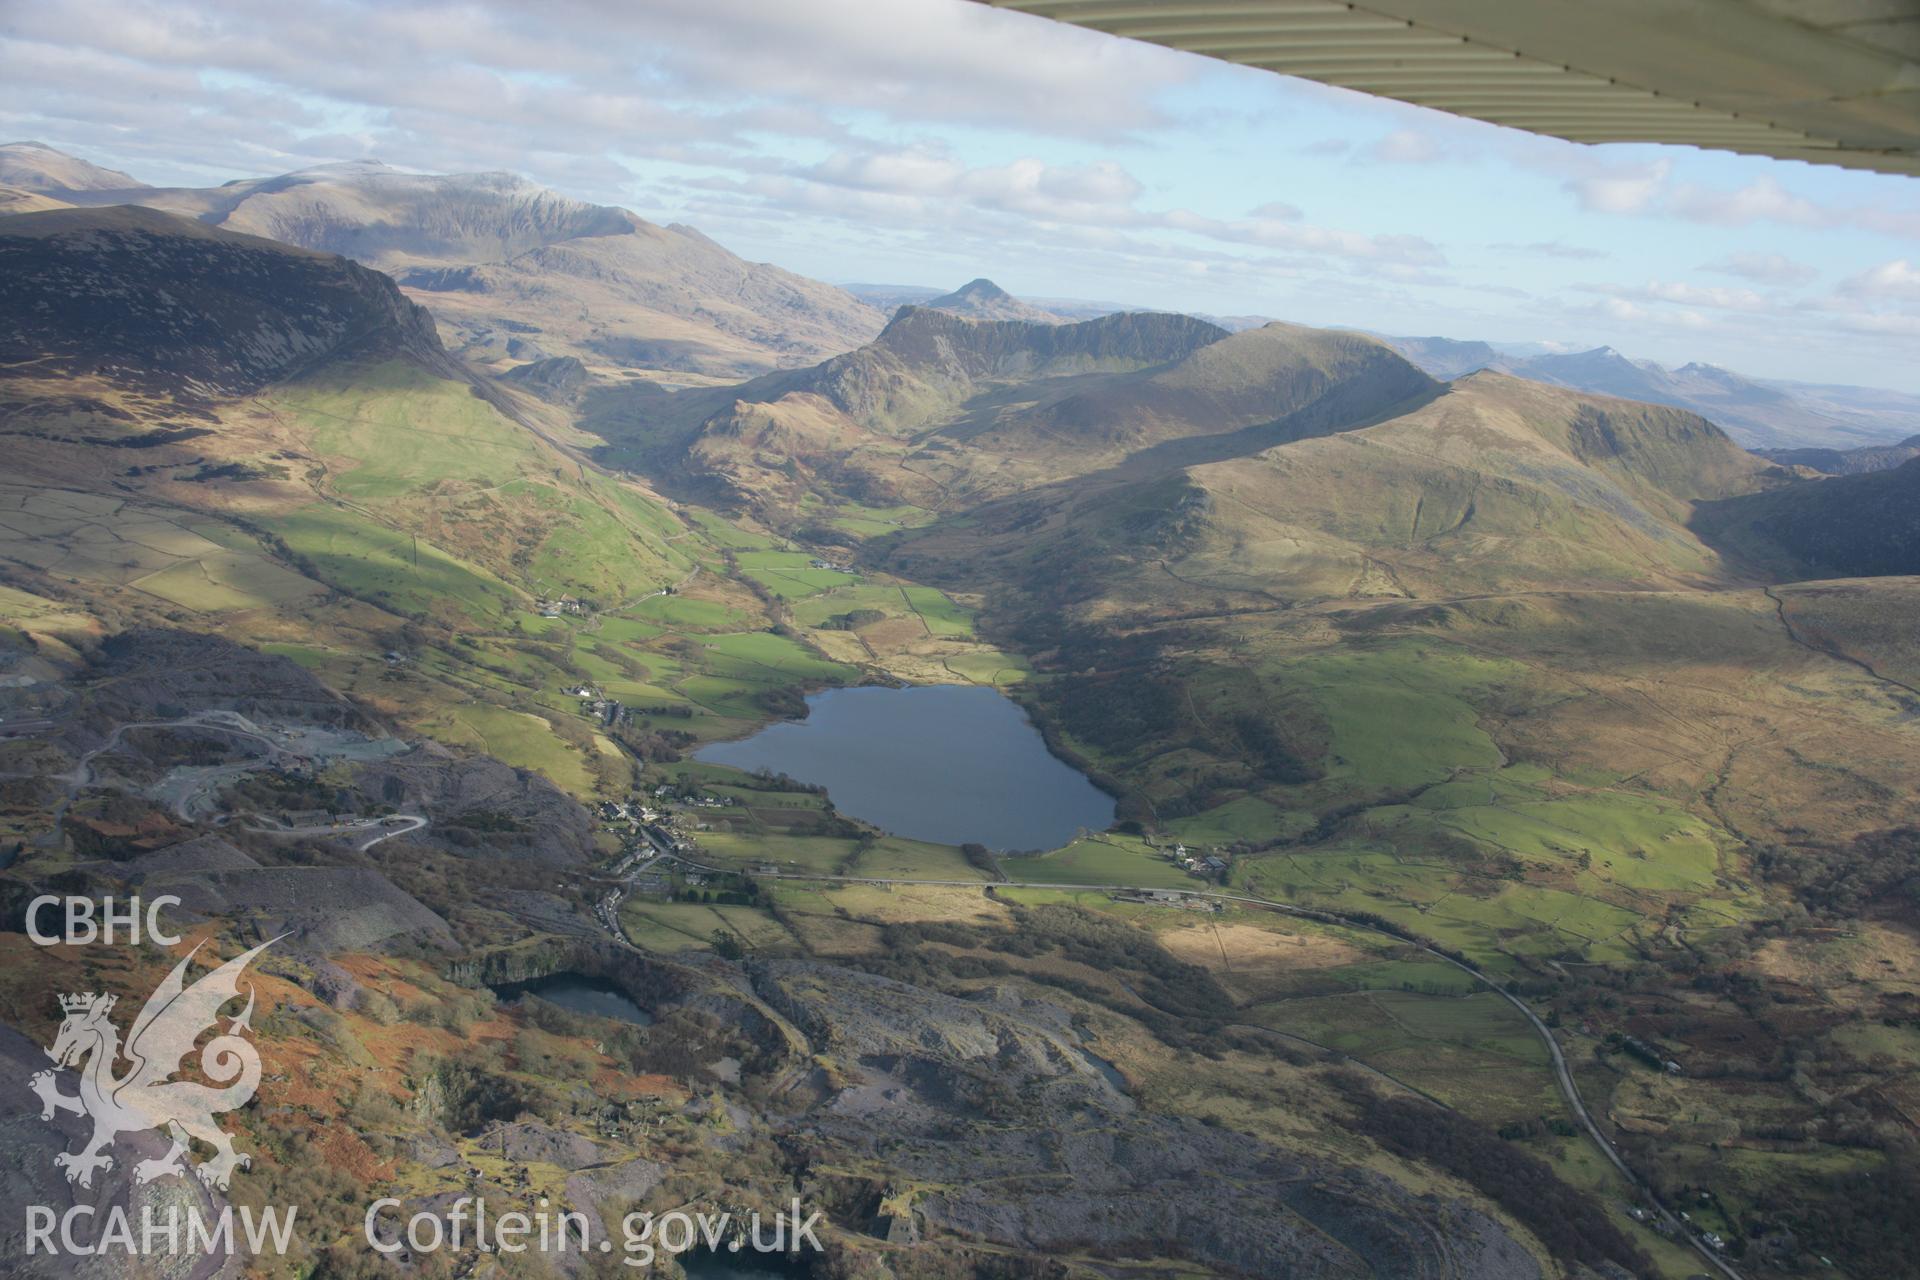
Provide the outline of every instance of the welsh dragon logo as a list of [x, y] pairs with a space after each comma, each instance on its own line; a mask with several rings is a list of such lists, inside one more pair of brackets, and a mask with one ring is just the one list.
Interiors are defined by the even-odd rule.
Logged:
[[[226, 1190], [234, 1170], [249, 1164], [214, 1118], [241, 1107], [253, 1096], [262, 1074], [258, 1051], [242, 1034], [250, 1030], [255, 996], [249, 985], [245, 1009], [200, 1049], [200, 1069], [215, 1085], [173, 1078], [206, 1030], [217, 1027], [223, 1005], [241, 994], [237, 981], [247, 965], [277, 938], [233, 958], [187, 987], [184, 976], [199, 946], [182, 959], [148, 999], [133, 1024], [123, 1049], [119, 1031], [108, 1018], [117, 997], [91, 993], [60, 996], [64, 1019], [48, 1055], [60, 1066], [80, 1069], [78, 1095], [61, 1094], [55, 1070], [39, 1071], [29, 1083], [43, 1103], [43, 1121], [65, 1111], [90, 1118], [94, 1128], [83, 1149], [54, 1157], [70, 1182], [89, 1188], [96, 1172], [114, 1166], [109, 1150], [119, 1134], [166, 1129], [170, 1149], [160, 1158], [140, 1161], [133, 1170], [139, 1184], [190, 1169], [209, 1187]], [[189, 1157], [193, 1139], [213, 1149], [213, 1157], [195, 1164]], [[132, 1065], [123, 1075], [113, 1074], [122, 1056]]]

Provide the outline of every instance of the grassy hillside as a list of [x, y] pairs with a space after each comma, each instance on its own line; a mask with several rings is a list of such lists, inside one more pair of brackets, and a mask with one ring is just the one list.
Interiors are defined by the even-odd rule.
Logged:
[[[665, 540], [685, 530], [658, 503], [567, 457], [459, 385], [432, 378], [407, 365], [391, 364], [323, 375], [264, 397], [258, 409], [280, 429], [296, 435], [329, 469], [323, 492], [337, 508], [366, 513], [534, 593], [615, 600], [656, 590], [685, 575], [694, 561]], [[290, 539], [297, 552], [306, 544]]]
[[1324, 599], [1443, 596], [1524, 588], [1645, 587], [1713, 583], [1724, 575], [1716, 554], [1685, 527], [1695, 500], [1781, 483], [1786, 473], [1745, 453], [1704, 421], [1682, 411], [1584, 397], [1493, 374], [1478, 374], [1394, 416], [1373, 416], [1274, 446], [1255, 439], [1248, 455], [1183, 467], [1169, 450], [1146, 450], [1108, 472], [1040, 487], [892, 539], [894, 563], [909, 573], [966, 575], [978, 563], [1039, 599], [1153, 613], [1245, 609]]

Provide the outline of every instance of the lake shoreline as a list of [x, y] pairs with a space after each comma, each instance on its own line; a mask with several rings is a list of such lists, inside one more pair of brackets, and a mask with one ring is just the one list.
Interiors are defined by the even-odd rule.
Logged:
[[807, 717], [777, 721], [743, 738], [704, 746], [692, 758], [748, 772], [766, 771], [824, 789], [837, 812], [893, 835], [957, 847], [976, 842], [1009, 854], [1061, 848], [1080, 830], [1110, 830], [1117, 817], [1116, 797], [1059, 750], [1026, 707], [997, 689], [979, 685], [921, 684], [867, 684], [807, 695]]

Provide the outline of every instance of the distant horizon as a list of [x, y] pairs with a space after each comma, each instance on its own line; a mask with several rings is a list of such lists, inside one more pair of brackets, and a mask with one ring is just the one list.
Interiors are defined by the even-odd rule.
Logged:
[[1111, 299], [1181, 313], [1277, 315], [1318, 326], [1617, 348], [1671, 367], [1694, 360], [1793, 380], [1920, 393], [1920, 184], [1915, 179], [1666, 145], [1568, 143], [959, 0], [827, 0], [792, 12], [749, 0], [662, 0], [641, 10], [599, 9], [559, 24], [489, 0], [456, 7], [430, 0], [398, 12], [361, 0], [318, 0], [302, 13], [228, 5], [184, 16], [132, 0], [22, 9], [0, 37], [0, 129], [163, 185], [202, 186], [375, 156], [397, 169], [441, 173], [506, 170], [595, 203], [621, 205], [654, 222], [693, 224], [738, 254], [822, 280], [961, 279], [986, 273], [1019, 297]]
[[960, 279], [987, 272], [1017, 296], [1115, 298], [1182, 313], [1283, 315], [1307, 324], [1448, 335], [1507, 333], [1574, 346], [1609, 345], [1670, 366], [1696, 360], [1805, 382], [1920, 390], [1920, 180], [1671, 145], [1569, 143], [961, 0], [829, 0], [788, 10], [751, 0], [659, 0], [640, 9], [591, 7], [560, 23], [493, 0], [386, 7], [366, 0], [318, 0], [301, 10], [225, 5], [191, 12], [153, 8], [148, 0], [88, 0], [87, 5], [22, 7], [0, 35], [0, 134], [36, 139], [156, 184], [200, 186], [376, 156], [397, 168], [439, 173], [500, 170], [662, 223], [691, 223], [739, 254], [821, 280]]
[[[1377, 324], [1330, 322], [1213, 307], [1186, 308], [1007, 289], [993, 270], [972, 274], [958, 284], [945, 286], [902, 282], [822, 278], [824, 282], [846, 291], [859, 287], [931, 290], [932, 297], [960, 289], [976, 280], [986, 280], [1021, 300], [1190, 315], [1200, 318], [1234, 318], [1253, 317], [1320, 328], [1349, 330], [1377, 336], [1487, 343], [1491, 347], [1544, 347], [1552, 354], [1569, 356], [1609, 349], [1629, 361], [1654, 364], [1670, 371], [1692, 363], [1718, 368], [1763, 385], [1840, 386], [1920, 396], [1920, 379], [1910, 388], [1883, 382], [1822, 378], [1783, 378], [1762, 375], [1729, 363], [1692, 356], [1665, 359], [1636, 353], [1610, 341], [1535, 337], [1491, 338], [1452, 332], [1425, 332], [1393, 329]], [[519, 178], [569, 199], [599, 203], [540, 181], [537, 177], [511, 168], [445, 171], [398, 164], [373, 155], [308, 165], [275, 173], [256, 173], [225, 180], [229, 182], [267, 179], [302, 172], [369, 164], [416, 176], [450, 178], [497, 174]], [[40, 147], [125, 173], [139, 184], [127, 190], [222, 184], [151, 183], [116, 160], [90, 158], [82, 148], [36, 138], [15, 138], [0, 145]], [[770, 261], [771, 265], [808, 274], [784, 263]], [[613, 205], [643, 217], [641, 213], [624, 205]]]
[[[1638, 343], [1633, 335], [1609, 335], [1598, 322], [1575, 329], [1563, 320], [1557, 329], [1499, 338], [1479, 336], [1518, 323], [1496, 312], [1485, 317], [1488, 327], [1400, 325], [1371, 316], [1334, 318], [1297, 309], [1276, 315], [1274, 305], [1240, 307], [1227, 297], [1184, 304], [1138, 297], [1125, 302], [1040, 287], [1006, 286], [1005, 279], [1019, 279], [1017, 262], [1001, 262], [982, 270], [976, 262], [965, 279], [989, 278], [1016, 297], [1211, 316], [1265, 316], [1318, 327], [1353, 329], [1399, 337], [1436, 337], [1501, 345], [1542, 345], [1568, 355], [1609, 347], [1635, 361], [1649, 361], [1670, 369], [1690, 363], [1714, 365], [1758, 382], [1858, 387], [1904, 394], [1920, 394], [1920, 371], [1911, 360], [1891, 360], [1863, 373], [1799, 366], [1790, 374], [1752, 372], [1761, 361], [1694, 348], [1684, 336]], [[285, 168], [238, 169], [226, 158], [197, 151], [161, 172], [140, 172], [154, 157], [140, 152], [108, 149], [45, 131], [36, 136], [15, 138], [10, 145], [37, 145], [125, 173], [147, 187], [205, 187], [353, 164], [375, 164], [403, 173], [447, 177], [486, 173], [506, 173], [577, 200], [620, 207], [657, 222], [702, 226], [696, 214], [635, 207], [642, 203], [591, 191], [582, 193], [548, 180], [529, 166], [516, 167], [507, 156], [495, 167], [438, 168], [372, 154], [318, 160]], [[835, 284], [942, 290], [960, 287], [854, 278], [843, 271], [818, 271], [791, 245], [780, 245], [775, 256], [764, 256], [767, 247], [736, 225], [714, 229], [713, 237], [737, 253]], [[1908, 271], [1920, 282], [1920, 271], [1899, 260], [1889, 264], [1894, 294], [1920, 296], [1920, 283], [1905, 285]], [[1865, 174], [1883, 183], [1919, 185], [1910, 180]], [[930, 265], [949, 253], [929, 253], [926, 262]], [[1895, 371], [1915, 370], [1904, 384]], [[1916, 236], [1920, 236], [1920, 211], [1913, 215]], [[1659, 147], [1642, 150], [1691, 151], [1687, 148]], [[1776, 167], [1783, 162], [1741, 160]], [[1785, 166], [1813, 172], [1810, 165]], [[1453, 122], [1485, 130], [1471, 122]]]
[[[1870, 383], [1837, 383], [1770, 377], [1711, 361], [1690, 359], [1671, 363], [1637, 355], [1606, 342], [1587, 343], [1533, 338], [1464, 337], [1459, 334], [1396, 332], [1375, 326], [1332, 324], [1308, 326], [1350, 331], [1384, 337], [1483, 343], [1493, 348], [1534, 346], [1547, 348], [1550, 355], [1578, 355], [1609, 350], [1634, 363], [1652, 363], [1671, 371], [1692, 364], [1721, 369], [1763, 385], [1850, 386], [1902, 395], [1920, 394], [1897, 387]], [[1115, 306], [1117, 310], [1152, 312], [1163, 311], [1203, 318], [1228, 316], [1220, 311], [1196, 312], [1154, 307], [1113, 304], [1110, 300], [1007, 292], [1027, 303], [1069, 303], [1093, 307]], [[825, 281], [845, 291], [860, 289], [928, 290], [933, 297], [955, 290], [979, 278], [999, 286], [992, 274], [972, 277], [962, 285], [948, 287], [892, 281], [842, 280]], [[1258, 316], [1270, 322], [1305, 323], [1282, 316]]]

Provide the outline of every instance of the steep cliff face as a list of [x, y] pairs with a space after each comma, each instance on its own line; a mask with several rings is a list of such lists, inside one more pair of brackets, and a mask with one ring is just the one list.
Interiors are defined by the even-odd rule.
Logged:
[[1189, 316], [1155, 313], [1123, 313], [1068, 325], [1001, 320], [978, 321], [929, 308], [903, 307], [874, 342], [810, 369], [770, 376], [739, 388], [743, 399], [771, 401], [793, 391], [820, 395], [864, 427], [897, 433], [921, 425], [971, 395], [982, 384], [1082, 373], [1130, 371], [1171, 363], [1227, 336], [1225, 330]]
[[247, 394], [342, 358], [403, 358], [443, 377], [465, 377], [441, 346], [429, 314], [403, 296], [390, 278], [346, 259], [216, 229], [150, 209], [129, 206], [26, 213], [0, 223], [0, 274], [9, 284], [0, 297], [0, 361], [21, 375], [99, 375], [124, 385], [198, 400]]
[[1277, 323], [1227, 336], [1199, 348], [1171, 367], [1135, 378], [1106, 381], [1064, 397], [1038, 410], [1030, 422], [1009, 421], [999, 431], [1008, 447], [1021, 447], [1036, 430], [1052, 437], [1131, 446], [1235, 431], [1260, 424], [1290, 421], [1300, 433], [1357, 423], [1436, 389], [1436, 384], [1390, 348], [1363, 335]]
[[872, 346], [911, 364], [948, 369], [975, 379], [1028, 377], [1101, 369], [1139, 368], [1175, 361], [1227, 336], [1226, 331], [1195, 317], [1166, 313], [1119, 313], [1075, 324], [1059, 325], [1017, 320], [972, 320], [933, 308], [903, 307]]

